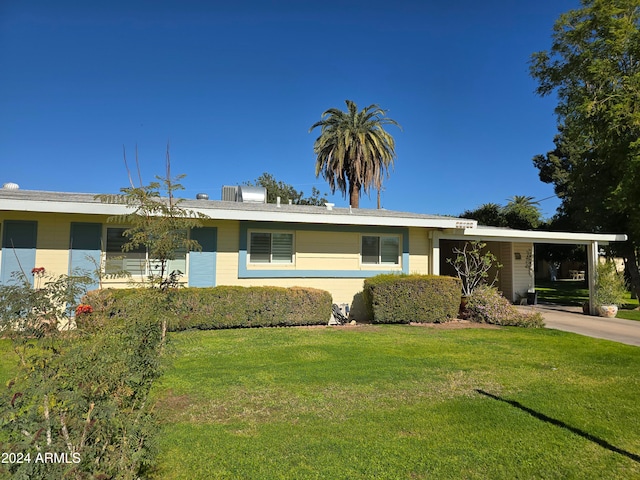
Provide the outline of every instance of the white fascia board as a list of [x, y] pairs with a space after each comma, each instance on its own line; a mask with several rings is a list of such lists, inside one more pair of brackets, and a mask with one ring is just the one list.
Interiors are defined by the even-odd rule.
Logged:
[[0, 205], [0, 211], [15, 211], [34, 212], [57, 213], [82, 214], [117, 215], [129, 213], [130, 209], [125, 205], [93, 202], [64, 202], [37, 200], [21, 200], [3, 199]]
[[[358, 215], [356, 210], [351, 214], [343, 214], [329, 213], [325, 214], [284, 211], [269, 211], [211, 208], [197, 207], [188, 209], [203, 214], [213, 220], [260, 221], [271, 222], [320, 224], [335, 225], [356, 225], [429, 228], [460, 229], [475, 224], [475, 221], [453, 218], [425, 218], [394, 216], [382, 216]], [[8, 199], [3, 199], [0, 205], [0, 210], [11, 211], [106, 215], [120, 215], [130, 213], [132, 209], [126, 205], [94, 202], [68, 202], [37, 200]]]
[[503, 229], [481, 228], [468, 228], [464, 230], [462, 235], [456, 235], [450, 236], [445, 234], [444, 237], [449, 238], [455, 236], [459, 239], [480, 240], [486, 240], [493, 239], [497, 241], [520, 242], [547, 243], [556, 244], [588, 244], [595, 241], [604, 244], [611, 242], [622, 242], [627, 240], [627, 234], [605, 234], [562, 232], [536, 231]]
[[219, 220], [241, 220], [290, 223], [324, 224], [331, 225], [358, 225], [404, 227], [439, 228], [460, 228], [460, 219], [448, 218], [430, 218], [396, 217], [359, 215], [355, 213], [349, 214], [337, 214], [299, 213], [287, 211], [270, 211], [232, 210], [197, 208], [192, 208], [193, 211], [207, 215], [210, 219]]

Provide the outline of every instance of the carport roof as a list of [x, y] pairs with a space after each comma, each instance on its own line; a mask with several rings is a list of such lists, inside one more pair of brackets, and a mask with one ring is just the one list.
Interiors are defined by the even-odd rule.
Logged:
[[457, 231], [449, 231], [452, 235], [446, 235], [447, 238], [451, 238], [473, 240], [492, 240], [510, 242], [523, 242], [557, 244], [578, 244], [585, 245], [595, 242], [602, 244], [606, 244], [610, 242], [622, 242], [627, 240], [627, 234], [584, 233], [570, 232], [560, 232], [536, 230], [518, 230], [506, 228], [482, 226], [478, 226], [474, 228], [465, 228], [461, 234]]

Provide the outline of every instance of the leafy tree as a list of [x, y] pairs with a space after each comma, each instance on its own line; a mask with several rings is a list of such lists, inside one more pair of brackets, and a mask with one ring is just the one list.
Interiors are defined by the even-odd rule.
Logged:
[[504, 219], [501, 206], [495, 203], [486, 203], [474, 210], [465, 210], [459, 217], [477, 220], [479, 224], [489, 226], [495, 226], [499, 227], [504, 226]]
[[530, 230], [540, 227], [543, 223], [538, 205], [533, 197], [515, 195], [504, 207], [494, 203], [490, 203], [484, 204], [474, 210], [468, 210], [459, 215], [463, 218], [470, 218], [476, 220], [482, 225]]
[[[165, 177], [156, 177], [157, 181], [136, 187], [130, 179], [131, 186], [122, 188], [120, 194], [104, 194], [95, 196], [103, 202], [127, 205], [133, 210], [128, 213], [107, 218], [109, 222], [130, 225], [122, 234], [129, 239], [122, 247], [124, 252], [131, 251], [141, 246], [146, 248], [149, 259], [148, 263], [149, 279], [151, 285], [164, 289], [175, 285], [183, 272], [176, 271], [168, 272], [169, 261], [176, 258], [177, 253], [202, 249], [198, 242], [190, 239], [188, 233], [190, 229], [200, 227], [206, 215], [194, 212], [181, 206], [183, 200], [175, 198], [175, 192], [185, 189], [179, 182], [185, 175], [171, 177], [169, 151], [167, 146], [166, 169]], [[165, 193], [166, 197], [162, 198], [161, 193]]]
[[[456, 257], [447, 259], [447, 262], [453, 266], [462, 283], [462, 292], [464, 296], [470, 297], [478, 286], [486, 284], [493, 286], [498, 279], [498, 270], [503, 267], [497, 260], [496, 256], [486, 249], [486, 243], [477, 241], [466, 242], [462, 250], [456, 247], [452, 250]], [[491, 270], [495, 270], [495, 276], [489, 284], [488, 280]]]
[[383, 128], [387, 125], [399, 125], [396, 121], [386, 117], [386, 112], [374, 103], [358, 112], [356, 103], [346, 99], [347, 111], [332, 108], [324, 112], [321, 120], [312, 125], [309, 132], [320, 126], [320, 134], [313, 145], [316, 156], [316, 177], [322, 174], [329, 184], [332, 194], [338, 188], [346, 198], [347, 188], [349, 193], [350, 205], [355, 208], [359, 208], [359, 198], [363, 189], [368, 194], [372, 187], [380, 191], [385, 173], [393, 166], [396, 156], [394, 138]]
[[323, 206], [328, 200], [320, 192], [317, 188], [312, 187], [312, 193], [310, 197], [304, 197], [304, 192], [296, 190], [293, 186], [277, 180], [273, 175], [266, 172], [259, 176], [256, 180], [243, 183], [249, 186], [260, 186], [266, 188], [267, 192], [267, 203], [276, 203], [278, 196], [283, 203], [288, 203], [290, 199], [293, 205], [310, 205]]
[[551, 50], [533, 53], [529, 71], [538, 84], [537, 93], [544, 96], [556, 93], [558, 101], [556, 111], [559, 127], [555, 150], [534, 158], [534, 163], [540, 170], [540, 179], [553, 184], [562, 200], [561, 213], [570, 217], [578, 228], [597, 232], [625, 230], [631, 240], [620, 247], [620, 253], [624, 256], [634, 290], [640, 294], [640, 273], [638, 269], [638, 253], [640, 249], [640, 192], [640, 30], [640, 0], [582, 0], [582, 8], [563, 13], [554, 25]]

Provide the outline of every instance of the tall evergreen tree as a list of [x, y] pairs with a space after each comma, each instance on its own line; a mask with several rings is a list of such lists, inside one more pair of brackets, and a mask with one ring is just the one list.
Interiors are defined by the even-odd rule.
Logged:
[[634, 290], [640, 295], [640, 274], [638, 268], [638, 254], [640, 250], [640, 154], [640, 0], [582, 0], [582, 8], [563, 13], [554, 25], [551, 50], [533, 53], [529, 72], [538, 83], [537, 93], [544, 96], [556, 93], [558, 101], [556, 111], [559, 127], [555, 150], [534, 158], [534, 163], [540, 170], [540, 179], [553, 184], [562, 200], [562, 213], [571, 217], [578, 228], [596, 232], [626, 232], [631, 240], [619, 248], [619, 253], [624, 256]]

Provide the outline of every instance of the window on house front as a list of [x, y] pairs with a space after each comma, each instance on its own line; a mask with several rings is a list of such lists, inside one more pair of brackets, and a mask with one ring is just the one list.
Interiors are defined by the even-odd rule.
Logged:
[[121, 249], [130, 239], [124, 235], [125, 228], [107, 228], [106, 254], [105, 271], [106, 274], [116, 274], [125, 271], [132, 275], [144, 275], [146, 272], [146, 250], [144, 246], [140, 246], [132, 250], [125, 252]]
[[293, 263], [293, 233], [250, 232], [249, 259], [249, 263]]
[[399, 246], [400, 242], [398, 236], [362, 236], [361, 253], [361, 260], [362, 264], [380, 264], [399, 265]]
[[[105, 271], [106, 274], [116, 274], [125, 271], [132, 275], [139, 275], [160, 274], [160, 266], [159, 262], [152, 259], [148, 259], [146, 248], [142, 245], [132, 250], [124, 252], [122, 248], [130, 239], [124, 235], [125, 228], [107, 228], [106, 256]], [[175, 252], [175, 258], [167, 262], [165, 274], [177, 270], [181, 271], [184, 275], [186, 271], [186, 249], [182, 248]]]

